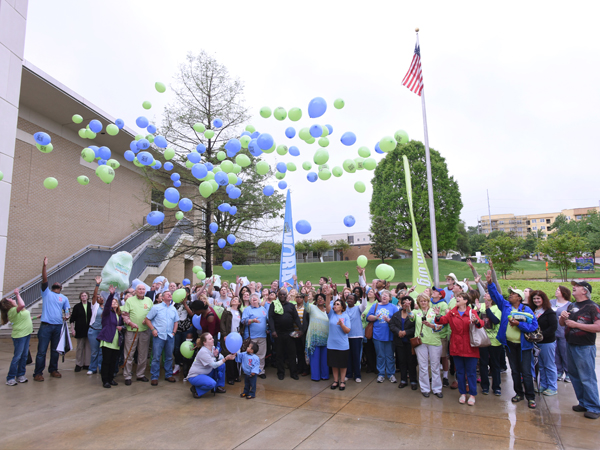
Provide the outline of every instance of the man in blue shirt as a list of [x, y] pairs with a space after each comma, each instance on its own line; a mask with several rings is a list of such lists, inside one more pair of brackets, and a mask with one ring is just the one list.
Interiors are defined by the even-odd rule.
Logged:
[[152, 349], [153, 353], [153, 357], [151, 367], [151, 386], [157, 386], [160, 372], [160, 361], [164, 349], [165, 355], [164, 367], [165, 371], [165, 380], [169, 382], [177, 382], [173, 375], [173, 366], [174, 336], [177, 331], [179, 316], [176, 309], [172, 304], [172, 295], [170, 291], [163, 292], [163, 302], [152, 307], [143, 322], [151, 329], [153, 337]]
[[46, 363], [46, 355], [49, 344], [51, 347], [51, 353], [50, 362], [48, 368], [52, 377], [57, 378], [63, 377], [58, 371], [58, 363], [59, 355], [56, 349], [60, 340], [62, 326], [63, 322], [69, 315], [69, 302], [67, 297], [61, 294], [62, 286], [58, 281], [53, 283], [50, 290], [48, 286], [47, 269], [48, 258], [44, 257], [42, 273], [42, 312], [41, 323], [38, 333], [38, 348], [34, 373], [34, 381], [44, 382], [43, 373]]

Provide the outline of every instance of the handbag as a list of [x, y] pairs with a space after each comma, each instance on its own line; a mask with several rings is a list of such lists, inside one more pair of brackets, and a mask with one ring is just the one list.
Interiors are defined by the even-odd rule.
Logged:
[[539, 327], [533, 332], [524, 333], [524, 337], [528, 342], [537, 343], [541, 342], [544, 338], [540, 328]]
[[[365, 327], [365, 338], [370, 339], [374, 338], [373, 337], [373, 332], [374, 322], [370, 322], [367, 325], [366, 329]], [[377, 302], [376, 307], [374, 313], [376, 313], [378, 307], [378, 303]]]
[[412, 350], [412, 353], [414, 356], [415, 352], [415, 348], [421, 345], [422, 343], [422, 338], [421, 340], [422, 334], [422, 330], [423, 324], [421, 320], [421, 325], [420, 332], [415, 334], [414, 338], [410, 338], [410, 342]]
[[[469, 331], [470, 343], [471, 347], [487, 347], [491, 346], [491, 342], [489, 337], [487, 333], [484, 328], [485, 327], [478, 328], [474, 323], [470, 322], [469, 327]], [[469, 320], [472, 316], [472, 310], [469, 310]]]

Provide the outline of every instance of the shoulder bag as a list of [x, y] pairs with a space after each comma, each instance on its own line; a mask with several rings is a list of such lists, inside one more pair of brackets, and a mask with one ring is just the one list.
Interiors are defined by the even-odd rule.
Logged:
[[415, 348], [421, 345], [422, 341], [421, 337], [423, 336], [422, 331], [423, 324], [423, 320], [425, 320], [426, 319], [422, 317], [420, 330], [419, 333], [415, 333], [415, 336], [412, 338], [410, 338], [410, 342], [412, 350], [412, 353], [414, 356], [415, 352]]
[[[372, 339], [373, 337], [373, 332], [374, 322], [371, 322], [369, 321], [366, 328], [365, 329], [365, 337], [368, 339]], [[376, 312], [378, 307], [378, 303], [376, 303], [376, 308], [374, 312], [374, 315], [377, 315], [375, 314]]]
[[[487, 347], [491, 346], [491, 342], [489, 337], [486, 332], [484, 327], [478, 328], [474, 323], [470, 322], [469, 325], [469, 331], [470, 343], [471, 347]], [[469, 320], [472, 316], [472, 310], [469, 310]]]

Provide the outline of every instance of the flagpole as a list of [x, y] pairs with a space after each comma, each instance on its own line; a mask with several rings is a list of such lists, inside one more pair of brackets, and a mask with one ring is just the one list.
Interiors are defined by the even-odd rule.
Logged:
[[[423, 85], [421, 92], [423, 118], [424, 132], [424, 139], [426, 154], [426, 165], [427, 173], [428, 195], [429, 203], [430, 223], [431, 245], [432, 251], [433, 273], [434, 283], [435, 287], [439, 288], [439, 268], [438, 261], [437, 238], [434, 201], [433, 194], [432, 177], [429, 145], [426, 112], [424, 89]], [[419, 33], [419, 28], [415, 28], [418, 48], [420, 48], [418, 31]]]

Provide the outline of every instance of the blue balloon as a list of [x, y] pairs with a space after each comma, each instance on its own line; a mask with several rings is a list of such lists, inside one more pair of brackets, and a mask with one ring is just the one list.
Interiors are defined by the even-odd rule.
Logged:
[[218, 206], [218, 210], [222, 212], [226, 212], [230, 210], [230, 205], [227, 203], [223, 203]]
[[301, 234], [308, 234], [311, 230], [311, 226], [309, 222], [305, 220], [301, 220], [296, 223], [296, 230]]
[[164, 195], [165, 198], [168, 202], [177, 204], [179, 202], [180, 196], [180, 195], [176, 188], [170, 187], [165, 190]]
[[172, 181], [176, 181], [180, 180], [180, 174], [176, 173], [173, 173], [170, 178], [171, 178]]
[[214, 222], [213, 222], [209, 225], [209, 229], [213, 234], [217, 232], [218, 230], [218, 225]]
[[232, 199], [236, 199], [240, 197], [241, 195], [241, 190], [238, 188], [234, 186], [229, 193], [229, 197]]
[[208, 171], [212, 171], [214, 167], [212, 163], [208, 162], [206, 162], [205, 165]]
[[43, 132], [38, 132], [34, 134], [34, 138], [37, 144], [42, 145], [47, 145], [51, 142], [51, 138], [47, 133]]
[[226, 246], [226, 242], [225, 239], [221, 238], [222, 239], [219, 239], [217, 243], [219, 247], [220, 248], [224, 248]]
[[235, 215], [237, 212], [237, 207], [235, 206], [231, 206], [230, 211], [229, 210], [230, 215]]
[[[231, 332], [233, 333], [228, 334], [225, 343], [228, 351], [233, 354], [238, 352], [241, 348], [243, 340], [240, 334], [236, 332]], [[232, 267], [226, 268], [225, 263], [223, 263], [223, 267], [228, 270]], [[231, 266], [231, 263], [228, 265]]]
[[89, 126], [90, 130], [95, 133], [99, 133], [102, 129], [103, 127], [101, 122], [95, 119], [91, 121], [90, 120]]
[[166, 139], [164, 136], [160, 135], [159, 135], [154, 138], [154, 143], [157, 147], [162, 148], [166, 148], [168, 144]]
[[260, 135], [261, 133], [258, 131], [256, 131], [252, 133], [251, 136], [252, 139], [257, 139]]
[[236, 238], [233, 234], [229, 234], [227, 237], [227, 242], [231, 245], [235, 244], [236, 240]]
[[263, 152], [259, 147], [256, 139], [252, 139], [248, 145], [248, 149], [251, 154], [251, 155], [256, 157], [260, 156]]
[[315, 124], [311, 126], [309, 130], [311, 136], [315, 138], [320, 138], [322, 135], [323, 130], [321, 125]]
[[219, 118], [215, 118], [213, 121], [213, 126], [216, 128], [221, 128], [223, 125], [223, 121]]
[[107, 147], [103, 146], [98, 149], [98, 156], [102, 159], [107, 160], [111, 158], [111, 150]]
[[173, 186], [177, 188], [181, 186], [182, 182], [181, 184], [181, 181], [178, 180], [173, 182]]
[[327, 127], [329, 131], [329, 135], [331, 135], [333, 132], [333, 127], [329, 124], [324, 125]]
[[201, 159], [201, 155], [199, 153], [192, 151], [194, 152], [190, 152], [187, 156], [187, 158], [191, 163], [195, 164], [200, 163]]
[[224, 146], [224, 147], [228, 152], [232, 152], [236, 153], [240, 151], [241, 149], [241, 144], [239, 140], [237, 139], [230, 139]]
[[205, 165], [203, 164], [198, 163], [193, 165], [191, 171], [191, 172], [194, 177], [198, 179], [201, 179], [206, 177], [208, 172]]
[[343, 222], [346, 227], [352, 227], [355, 223], [355, 218], [351, 215], [349, 215], [344, 218]]
[[150, 144], [150, 142], [146, 139], [144, 138], [137, 141], [137, 145], [138, 149], [145, 150], [149, 148]]
[[107, 161], [103, 159], [99, 159], [97, 162], [98, 165], [106, 165]]
[[182, 281], [182, 285], [185, 286], [189, 285], [190, 284], [190, 280], [188, 278], [184, 278]]
[[286, 163], [282, 162], [278, 162], [276, 166], [277, 171], [281, 173], [286, 173], [287, 171], [287, 167]]
[[162, 163], [161, 165], [160, 161], [156, 160], [155, 161], [154, 165], [150, 166], [155, 170], [157, 170], [161, 168], [162, 167]]
[[164, 169], [168, 171], [172, 170], [174, 166], [173, 165], [171, 162], [165, 162], [164, 167]]
[[380, 148], [379, 143], [378, 141], [375, 145], [375, 151], [380, 154], [384, 154], [384, 153]]
[[257, 139], [257, 143], [259, 148], [264, 151], [264, 150], [268, 150], [273, 147], [274, 143], [274, 139], [271, 135], [267, 133], [262, 133]]
[[201, 320], [201, 316], [197, 315], [194, 315], [192, 318], [192, 323], [194, 327], [198, 330], [198, 335], [200, 335], [200, 333], [202, 330], [201, 323], [200, 325]]
[[164, 213], [163, 213], [159, 211], [151, 211], [146, 217], [147, 223], [153, 226], [156, 226], [163, 222], [164, 218]]
[[235, 157], [236, 153], [236, 152], [229, 150], [227, 150], [226, 153], [228, 158], [232, 158]]
[[272, 186], [268, 185], [263, 188], [263, 194], [266, 196], [270, 196], [274, 193], [274, 189]]
[[137, 157], [138, 160], [142, 165], [147, 166], [151, 165], [154, 161], [154, 160], [153, 156], [149, 153], [144, 151], [138, 154]]
[[137, 142], [139, 142], [134, 140], [130, 142], [130, 150], [134, 152], [135, 153], [137, 153], [139, 150], [137, 143]]
[[249, 131], [246, 131], [242, 132], [240, 136], [251, 136], [251, 133]]
[[155, 125], [153, 124], [149, 124], [147, 127], [147, 131], [152, 134], [155, 134], [157, 131], [157, 129]]
[[235, 182], [235, 186], [238, 186], [242, 184], [243, 181], [238, 175], [236, 183]]
[[124, 156], [125, 160], [130, 162], [134, 160], [135, 158], [135, 153], [130, 150], [126, 150], [128, 151], [125, 151]]
[[296, 130], [292, 127], [288, 127], [285, 131], [286, 138], [287, 137], [291, 139], [296, 136]]
[[291, 156], [299, 156], [300, 154], [300, 153], [299, 149], [295, 146], [291, 146], [288, 151]]
[[[225, 261], [224, 263], [223, 261], [222, 267], [226, 270], [231, 270], [232, 266], [232, 263], [229, 261]], [[233, 333], [230, 333], [230, 335], [228, 335], [228, 339], [229, 341], [229, 336]], [[237, 334], [238, 333], [234, 333], [232, 334]], [[239, 348], [238, 349], [239, 351]]]
[[97, 156], [97, 153], [99, 149], [99, 147], [94, 145], [91, 145], [87, 147], [89, 148], [93, 150], [94, 150], [94, 151]]
[[309, 182], [314, 182], [316, 181], [318, 177], [317, 173], [313, 172], [309, 172], [307, 175], [307, 178]]
[[340, 139], [343, 145], [349, 146], [353, 145], [356, 141], [356, 137], [354, 133], [352, 132], [345, 132]]
[[190, 211], [193, 207], [193, 204], [191, 200], [187, 198], [182, 198], [179, 202], [179, 207], [181, 211], [186, 212]]
[[229, 184], [226, 188], [226, 193], [229, 195], [231, 191], [231, 189], [235, 186], [231, 184]]
[[115, 125], [119, 128], [117, 129], [121, 129], [123, 128], [125, 124], [123, 120], [119, 118], [115, 121]]
[[309, 102], [308, 111], [310, 118], [317, 118], [321, 116], [325, 113], [327, 108], [327, 104], [325, 100], [320, 97], [316, 97]]
[[148, 124], [149, 126], [149, 121], [146, 117], [142, 116], [141, 116], [136, 119], [136, 125], [140, 128], [147, 128]]
[[196, 151], [201, 154], [205, 153], [206, 149], [206, 146], [203, 144], [198, 144], [196, 147]]
[[282, 190], [287, 188], [287, 182], [284, 181], [284, 180], [280, 180], [282, 181], [279, 181], [278, 186]]
[[230, 183], [229, 182], [228, 174], [224, 172], [221, 171], [216, 173], [214, 179], [216, 183], [220, 186], [225, 186]]

